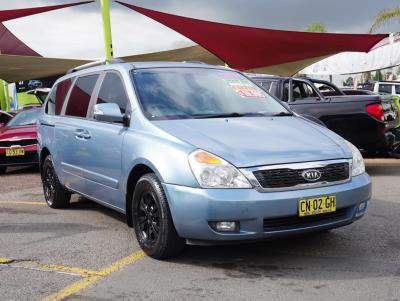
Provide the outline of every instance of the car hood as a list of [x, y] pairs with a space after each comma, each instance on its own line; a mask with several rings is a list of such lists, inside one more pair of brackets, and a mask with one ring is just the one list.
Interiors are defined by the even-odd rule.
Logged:
[[223, 158], [238, 167], [247, 167], [298, 162], [302, 162], [346, 158], [351, 158], [351, 154], [346, 146], [345, 141], [332, 132], [320, 126], [297, 117], [242, 117], [238, 118], [188, 119], [153, 121], [154, 125], [171, 135], [192, 145], [197, 148], [203, 149]]
[[29, 138], [36, 139], [37, 135], [37, 129], [36, 125], [28, 125], [26, 126], [5, 127], [0, 127], [0, 140], [6, 140], [10, 139], [10, 140], [14, 139]]

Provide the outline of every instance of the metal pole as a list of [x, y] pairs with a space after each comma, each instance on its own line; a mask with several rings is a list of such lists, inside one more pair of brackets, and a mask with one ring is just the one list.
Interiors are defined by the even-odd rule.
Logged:
[[109, 62], [113, 57], [112, 32], [111, 34], [111, 30], [110, 13], [109, 4], [109, 0], [100, 0], [100, 3], [102, 12], [103, 28], [104, 36], [105, 50], [105, 54], [106, 62], [109, 63]]

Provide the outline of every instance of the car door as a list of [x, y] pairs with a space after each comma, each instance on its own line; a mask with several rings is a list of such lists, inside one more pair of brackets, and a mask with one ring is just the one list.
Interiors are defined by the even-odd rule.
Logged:
[[329, 98], [325, 98], [309, 83], [306, 81], [293, 79], [286, 82], [285, 84], [289, 92], [288, 94], [289, 104], [292, 110], [301, 115], [305, 116], [311, 116], [319, 119], [323, 116], [325, 111], [329, 111], [327, 105], [329, 105]]
[[88, 110], [96, 84], [99, 78], [99, 74], [95, 73], [78, 77], [74, 81], [61, 111], [62, 118], [58, 119], [54, 126], [55, 128], [54, 133], [54, 143], [56, 150], [56, 162], [62, 182], [66, 187], [76, 192], [83, 194], [88, 194], [86, 179], [87, 170], [90, 170], [93, 164], [92, 155], [89, 147], [91, 140], [91, 134], [88, 128]]
[[123, 180], [122, 171], [122, 146], [124, 137], [128, 127], [121, 123], [112, 123], [100, 121], [93, 119], [93, 109], [95, 104], [106, 103], [117, 103], [122, 114], [129, 114], [130, 107], [125, 87], [121, 75], [115, 71], [108, 71], [102, 75], [92, 103], [89, 116], [89, 120], [85, 123], [84, 129], [89, 132], [91, 137], [87, 147], [87, 152], [90, 158], [84, 172], [84, 176], [87, 182], [86, 190], [87, 194], [99, 201], [103, 202], [110, 206], [122, 209], [120, 188]]

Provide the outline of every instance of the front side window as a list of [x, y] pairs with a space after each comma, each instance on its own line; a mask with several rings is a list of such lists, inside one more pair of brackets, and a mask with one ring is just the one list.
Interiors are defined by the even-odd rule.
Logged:
[[107, 73], [102, 83], [101, 87], [96, 104], [107, 103], [115, 103], [120, 107], [121, 113], [125, 113], [128, 104], [128, 100], [123, 83], [120, 77], [115, 73]]
[[141, 106], [144, 113], [149, 120], [195, 118], [205, 118], [255, 116], [270, 116], [280, 114], [290, 114], [281, 104], [257, 85], [238, 72], [227, 70], [199, 68], [155, 68], [133, 70], [133, 78], [138, 93]]
[[65, 113], [65, 115], [69, 116], [78, 117], [82, 117], [82, 118], [86, 117], [91, 97], [93, 91], [99, 75], [95, 74], [94, 75], [82, 76], [77, 79], [73, 88], [71, 92]]
[[300, 81], [293, 81], [293, 99], [300, 99], [307, 98], [318, 97], [318, 96], [310, 84]]

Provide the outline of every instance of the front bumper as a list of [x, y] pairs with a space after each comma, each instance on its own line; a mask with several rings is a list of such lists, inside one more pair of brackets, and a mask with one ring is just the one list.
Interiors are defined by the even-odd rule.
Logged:
[[[190, 240], [209, 241], [223, 241], [254, 240], [308, 232], [334, 228], [346, 225], [365, 215], [366, 209], [361, 212], [357, 212], [359, 204], [370, 201], [371, 195], [371, 181], [369, 176], [365, 173], [351, 179], [351, 181], [343, 184], [325, 187], [290, 191], [261, 193], [253, 189], [203, 189], [167, 184], [163, 184], [169, 203], [173, 221], [179, 236]], [[336, 195], [337, 208], [342, 214], [331, 218], [314, 221], [298, 223], [284, 228], [269, 228], [265, 226], [265, 222], [271, 219], [284, 218], [292, 219], [297, 217], [299, 199], [316, 197], [324, 195]], [[214, 221], [240, 221], [240, 228], [239, 232], [217, 232], [208, 223]]]

